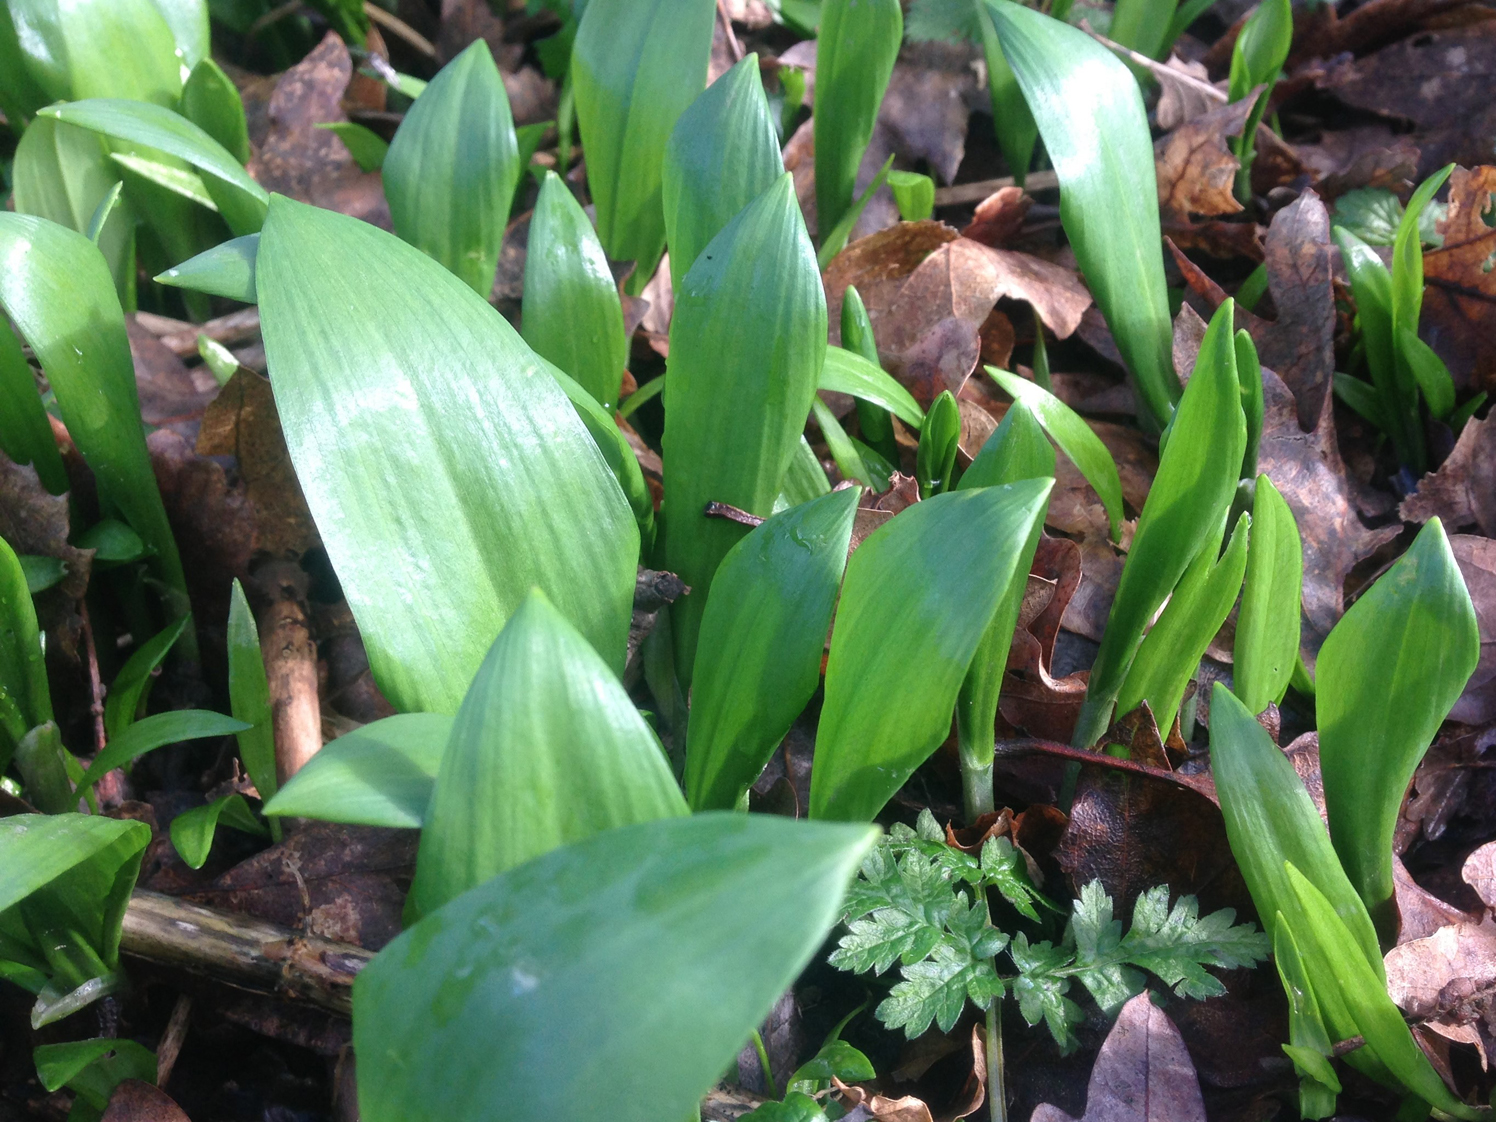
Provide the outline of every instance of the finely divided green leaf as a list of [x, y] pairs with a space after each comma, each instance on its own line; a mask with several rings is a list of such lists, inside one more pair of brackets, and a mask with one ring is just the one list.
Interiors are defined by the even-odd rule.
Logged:
[[[609, 1087], [612, 1122], [651, 1122], [686, 1117], [809, 959], [836, 920], [844, 888], [874, 838], [871, 830], [758, 816], [712, 813], [610, 830], [502, 873], [429, 916], [386, 948], [360, 975], [353, 990], [360, 1105], [367, 1122], [407, 1122], [418, 1117], [470, 1122], [493, 1118], [496, 1102], [509, 1122], [550, 1122], [568, 1116], [599, 1087]], [[428, 1074], [438, 1068], [454, 1076], [433, 1085]]]
[[1259, 713], [1282, 698], [1289, 684], [1299, 647], [1303, 555], [1300, 535], [1292, 512], [1266, 474], [1257, 477], [1252, 513], [1252, 526], [1241, 605], [1234, 640], [1234, 691], [1252, 713]]
[[672, 281], [676, 290], [700, 253], [739, 212], [772, 185], [784, 172], [779, 144], [759, 73], [758, 54], [749, 54], [698, 96], [676, 122], [664, 151], [662, 174], [662, 198]]
[[1407, 552], [1352, 606], [1327, 636], [1316, 666], [1316, 702], [1326, 806], [1336, 852], [1383, 935], [1389, 939], [1395, 929], [1392, 871], [1393, 833], [1409, 782], [1439, 727], [1475, 669], [1480, 655], [1480, 634], [1473, 605], [1438, 518], [1427, 522]]
[[810, 807], [814, 818], [871, 819], [947, 735], [958, 691], [1033, 528], [1046, 507], [1051, 481], [1029, 480], [1002, 487], [953, 492], [912, 505], [866, 539], [849, 560], [827, 668], [825, 698], [817, 738]]
[[382, 172], [393, 228], [400, 237], [440, 262], [486, 299], [492, 289], [502, 238], [521, 168], [508, 97], [487, 43], [479, 38], [441, 70], [407, 112], [383, 161]]
[[1135, 77], [1111, 52], [1078, 29], [1007, 0], [983, 0], [992, 18], [1003, 50], [1036, 121], [1060, 183], [1062, 221], [1089, 286], [1134, 377], [1145, 412], [1159, 428], [1166, 423], [1180, 392], [1172, 361], [1172, 331], [1164, 280], [1152, 141]]
[[716, 12], [713, 0], [591, 0], [581, 18], [573, 48], [571, 70], [577, 119], [587, 156], [588, 184], [596, 204], [598, 237], [612, 259], [637, 261], [635, 282], [641, 289], [656, 266], [666, 237], [661, 191], [663, 158], [669, 138], [678, 118], [705, 86]]
[[426, 915], [494, 875], [555, 849], [613, 828], [688, 812], [660, 744], [612, 671], [575, 628], [537, 592], [529, 596], [504, 627], [474, 679], [455, 721], [426, 813], [416, 871], [407, 907], [412, 916]]
[[774, 515], [732, 548], [720, 565], [702, 621], [702, 641], [697, 650], [684, 775], [692, 808], [731, 809], [760, 772], [818, 686], [822, 654], [845, 563], [859, 492], [848, 487]]
[[525, 259], [521, 335], [534, 351], [564, 371], [608, 410], [616, 406], [629, 351], [618, 292], [606, 257], [589, 219], [565, 183], [553, 172], [547, 171], [531, 218]]
[[672, 607], [677, 672], [688, 686], [700, 617], [717, 566], [730, 547], [747, 534], [744, 526], [703, 515], [708, 501], [723, 502], [764, 517], [770, 514], [809, 413], [826, 348], [827, 328], [824, 291], [788, 172], [729, 223], [700, 255], [677, 290], [665, 386], [664, 474], [670, 514], [666, 546], [667, 565], [694, 591]]
[[375, 679], [398, 709], [453, 713], [497, 630], [533, 586], [540, 586], [609, 661], [621, 668], [631, 611], [639, 535], [627, 503], [589, 433], [542, 363], [491, 306], [430, 258], [364, 222], [276, 197], [257, 257], [257, 282], [267, 358], [288, 448], [305, 494], [367, 646]]
[[328, 821], [397, 828], [420, 828], [449, 738], [454, 718], [440, 714], [414, 713], [394, 715], [361, 727], [324, 745], [264, 806], [266, 816], [310, 817]]

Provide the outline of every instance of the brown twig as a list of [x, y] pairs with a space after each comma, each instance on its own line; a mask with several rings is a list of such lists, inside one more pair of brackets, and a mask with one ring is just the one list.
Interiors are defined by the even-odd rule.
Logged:
[[[1016, 186], [1016, 179], [1010, 176], [935, 189], [935, 207], [944, 207], [979, 202], [1005, 187]], [[1058, 187], [1059, 182], [1055, 172], [1047, 171], [1031, 171], [1026, 177], [1024, 187], [1027, 192]]]
[[157, 1049], [157, 1086], [165, 1089], [185, 1039], [191, 1016], [192, 996], [182, 992], [179, 996]]
[[705, 504], [703, 513], [706, 517], [722, 519], [751, 527], [756, 527], [762, 524], [766, 519], [729, 504], [714, 501], [710, 501]]
[[434, 45], [403, 20], [381, 8], [369, 0], [365, 0], [363, 7], [366, 14], [370, 19], [403, 40], [419, 52], [429, 58], [435, 59], [439, 56]]
[[78, 605], [89, 673], [90, 687], [90, 712], [93, 716], [95, 747], [96, 752], [104, 751], [107, 741], [104, 699], [106, 690], [102, 682], [96, 646], [86, 602], [80, 600]]
[[305, 572], [295, 562], [272, 562], [255, 575], [254, 581], [268, 604], [259, 615], [258, 624], [271, 703], [278, 781], [285, 784], [322, 746], [316, 645], [312, 642], [306, 599], [308, 581]]
[[726, 8], [726, 0], [717, 0], [717, 10], [729, 48], [735, 62], [741, 61], [745, 55], [744, 51], [734, 32], [731, 19]]

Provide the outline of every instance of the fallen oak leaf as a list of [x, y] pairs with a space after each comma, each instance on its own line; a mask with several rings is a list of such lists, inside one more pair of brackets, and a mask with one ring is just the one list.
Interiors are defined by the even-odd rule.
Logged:
[[1472, 419], [1466, 423], [1451, 453], [1437, 470], [1423, 476], [1414, 492], [1402, 502], [1398, 514], [1406, 521], [1421, 523], [1438, 516], [1451, 531], [1474, 523], [1489, 537], [1496, 534], [1496, 420], [1489, 416], [1484, 419]]
[[979, 202], [975, 209], [972, 220], [961, 232], [962, 236], [995, 248], [1000, 247], [1015, 236], [1021, 228], [1033, 201], [1019, 186], [1006, 186]]
[[[1491, 327], [1496, 318], [1496, 228], [1490, 224], [1496, 217], [1496, 166], [1486, 165], [1468, 171], [1457, 167], [1450, 178], [1448, 215], [1442, 229], [1444, 246], [1425, 254], [1425, 290], [1423, 321], [1427, 341], [1448, 362], [1457, 382], [1496, 391], [1496, 334]], [[1488, 25], [1492, 52], [1496, 56], [1496, 26]]]
[[1198, 1078], [1179, 1031], [1145, 991], [1126, 1002], [1098, 1054], [1089, 1083], [1086, 1112], [1080, 1120], [1049, 1104], [1041, 1104], [1032, 1114], [1032, 1122], [1205, 1122], [1206, 1115]]
[[1154, 144], [1159, 204], [1165, 224], [1182, 222], [1187, 225], [1191, 214], [1214, 216], [1235, 214], [1244, 210], [1234, 193], [1234, 180], [1241, 164], [1226, 142], [1228, 138], [1242, 134], [1254, 100], [1250, 97], [1213, 109], [1182, 124]]

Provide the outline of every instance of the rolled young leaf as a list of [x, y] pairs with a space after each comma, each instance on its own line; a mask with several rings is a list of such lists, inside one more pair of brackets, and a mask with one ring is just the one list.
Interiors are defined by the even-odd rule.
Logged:
[[673, 287], [676, 291], [703, 248], [744, 208], [777, 180], [784, 170], [779, 144], [759, 73], [758, 54], [750, 53], [701, 93], [679, 117], [665, 147], [662, 172], [662, 200]]
[[[995, 747], [995, 727], [1002, 682], [1017, 620], [1043, 524], [1043, 512], [1036, 521], [964, 679], [957, 700], [956, 717], [967, 817], [969, 823], [993, 809], [992, 770]], [[1015, 402], [960, 480], [959, 490], [998, 486], [1027, 479], [1054, 479], [1056, 457], [1039, 421], [1029, 406], [1021, 400]]]
[[1174, 590], [1167, 605], [1142, 642], [1131, 665], [1118, 698], [1117, 712], [1124, 715], [1146, 701], [1165, 735], [1172, 726], [1189, 680], [1193, 677], [1208, 646], [1225, 621], [1240, 592], [1247, 561], [1250, 518], [1244, 511], [1238, 520], [1224, 554], [1217, 558], [1217, 538], [1200, 550]]
[[1110, 451], [1084, 419], [1050, 391], [1017, 375], [989, 366], [985, 370], [1015, 401], [1025, 404], [1049, 435], [1096, 491], [1107, 514], [1111, 538], [1118, 541], [1124, 512], [1120, 475]]
[[479, 38], [442, 68], [407, 112], [381, 165], [394, 233], [440, 262], [486, 299], [492, 289], [502, 240], [521, 167], [508, 97], [486, 41]]
[[1472, 602], [1438, 518], [1426, 523], [1406, 553], [1356, 601], [1327, 636], [1316, 663], [1316, 703], [1325, 798], [1331, 836], [1346, 871], [1370, 911], [1384, 940], [1392, 941], [1397, 924], [1392, 877], [1393, 836], [1401, 804], [1417, 766], [1480, 659], [1480, 633]]
[[576, 116], [586, 154], [589, 187], [595, 203], [599, 238], [611, 259], [637, 261], [633, 282], [639, 290], [655, 270], [666, 238], [661, 192], [663, 156], [675, 122], [705, 86], [716, 12], [713, 0], [596, 0], [587, 4], [575, 36], [570, 73], [575, 97]]
[[1172, 360], [1172, 327], [1165, 288], [1152, 142], [1136, 80], [1126, 66], [1084, 32], [1008, 0], [981, 0], [988, 8], [1005, 55], [1032, 112], [1060, 183], [1062, 221], [1081, 269], [1135, 381], [1146, 416], [1161, 429], [1181, 393]]
[[610, 829], [688, 812], [660, 744], [612, 671], [571, 624], [535, 590], [506, 623], [479, 670], [456, 716], [426, 814], [407, 911], [412, 918], [426, 915], [494, 875], [562, 846]]
[[1275, 923], [1274, 952], [1275, 965], [1289, 1003], [1291, 1044], [1281, 1045], [1293, 1061], [1300, 1078], [1300, 1115], [1307, 1119], [1326, 1118], [1335, 1112], [1335, 1097], [1343, 1088], [1329, 1061], [1333, 1046], [1299, 950], [1287, 922], [1280, 913]]
[[903, 15], [899, 0], [823, 0], [817, 37], [813, 127], [817, 227], [823, 239], [829, 236], [852, 204], [856, 191], [856, 176], [871, 137], [903, 36]]
[[1113, 705], [1148, 625], [1205, 543], [1219, 540], [1236, 486], [1246, 438], [1232, 331], [1233, 302], [1228, 299], [1217, 309], [1203, 340], [1192, 376], [1174, 416], [1158, 470], [1141, 513], [1095, 663], [1073, 742], [1078, 747], [1090, 748], [1107, 728]]
[[916, 455], [915, 475], [923, 498], [952, 488], [961, 427], [959, 408], [952, 394], [947, 389], [934, 399], [921, 429]]
[[139, 102], [110, 99], [94, 99], [47, 107], [41, 114], [93, 131], [110, 138], [148, 146], [187, 162], [201, 175], [204, 186], [236, 236], [258, 232], [267, 212], [268, 194], [252, 179], [231, 153], [198, 126], [168, 109]]
[[[1395, 453], [1403, 464], [1412, 467], [1422, 463], [1424, 452], [1422, 426], [1417, 414], [1416, 395], [1411, 385], [1403, 386], [1397, 360], [1393, 315], [1391, 274], [1373, 249], [1344, 226], [1334, 226], [1332, 231], [1346, 267], [1355, 301], [1368, 371], [1380, 401], [1381, 426], [1392, 441]], [[1346, 380], [1337, 378], [1337, 386]]]
[[[876, 834], [867, 828], [801, 822], [770, 816], [711, 813], [610, 830], [507, 871], [468, 892], [391, 943], [356, 979], [353, 997], [361, 1111], [368, 1122], [481, 1122], [501, 1111], [506, 1122], [549, 1122], [568, 1117], [600, 1086], [609, 1087], [611, 1122], [650, 1122], [687, 1117], [836, 923], [845, 889]], [[433, 1084], [428, 1075], [438, 1067], [452, 1076]]]
[[747, 531], [739, 524], [704, 516], [705, 503], [717, 500], [761, 516], [769, 516], [809, 413], [826, 348], [827, 322], [823, 287], [788, 172], [783, 175], [714, 238], [683, 279], [672, 320], [664, 397], [666, 417], [663, 439], [664, 483], [668, 503], [667, 564], [693, 591], [671, 606], [677, 672], [688, 687], [701, 615], [718, 562]]
[[848, 487], [791, 508], [766, 520], [729, 551], [719, 568], [703, 618], [695, 668], [686, 749], [685, 784], [693, 809], [731, 809], [756, 778], [820, 684], [821, 658], [845, 563], [860, 491]]
[[1228, 95], [1232, 102], [1241, 100], [1258, 86], [1274, 84], [1289, 53], [1293, 29], [1293, 17], [1290, 0], [1265, 0], [1247, 19], [1237, 37], [1231, 56]]
[[326, 821], [396, 828], [418, 828], [422, 825], [440, 762], [450, 738], [453, 718], [439, 714], [399, 714], [369, 723], [326, 743], [262, 808], [266, 816], [310, 817]]
[[173, 615], [184, 615], [188, 607], [184, 575], [146, 446], [134, 370], [123, 315], [112, 278], [98, 249], [83, 235], [41, 218], [0, 212], [0, 256], [8, 265], [0, 274], [0, 305], [35, 354], [48, 378], [71, 438], [96, 478], [102, 500], [117, 509], [152, 550], [150, 565], [168, 591]]
[[592, 224], [566, 184], [553, 172], [547, 171], [530, 222], [524, 272], [521, 335], [534, 351], [564, 371], [606, 409], [615, 408], [628, 355], [621, 305], [613, 276]]
[[1252, 713], [1259, 713], [1282, 698], [1291, 678], [1299, 647], [1303, 555], [1300, 535], [1292, 512], [1266, 474], [1257, 478], [1252, 510], [1252, 526], [1243, 591], [1234, 642], [1233, 690]]
[[1005, 486], [952, 492], [910, 506], [866, 539], [849, 560], [827, 667], [825, 698], [818, 730], [810, 800], [811, 817], [870, 820], [947, 735], [959, 690], [1002, 597], [1018, 569], [1023, 549], [1046, 507], [1052, 481], [1031, 479]]
[[268, 366], [291, 459], [366, 644], [375, 680], [397, 709], [454, 713], [494, 634], [533, 586], [539, 586], [608, 660], [621, 669], [631, 613], [639, 537], [628, 503], [575, 410], [537, 357], [489, 304], [429, 257], [367, 223], [277, 197], [260, 241], [256, 276]]
[[[872, 371], [883, 373], [871, 324], [864, 302], [855, 286], [849, 284], [845, 289], [840, 320], [841, 342], [849, 355], [864, 359], [870, 376]], [[896, 443], [889, 414], [859, 396], [857, 406], [858, 420], [863, 440], [889, 460], [898, 460]], [[828, 347], [827, 362], [823, 368], [821, 389], [833, 388], [826, 385], [827, 371], [834, 368], [838, 357], [832, 353], [839, 348]], [[923, 425], [923, 413], [906, 390], [898, 386], [918, 413], [917, 424]], [[890, 377], [889, 382], [898, 385]]]
[[1255, 344], [1247, 330], [1241, 329], [1235, 333], [1235, 349], [1238, 378], [1241, 391], [1243, 412], [1246, 425], [1246, 441], [1240, 478], [1245, 481], [1256, 478], [1258, 454], [1264, 415], [1264, 396], [1262, 370]]
[[1277, 924], [1267, 918], [1298, 911], [1298, 904], [1284, 869], [1284, 861], [1292, 862], [1329, 898], [1356, 945], [1379, 977], [1383, 974], [1382, 958], [1370, 917], [1340, 863], [1321, 818], [1291, 762], [1252, 715], [1222, 683], [1213, 685], [1210, 712], [1211, 765], [1230, 846], [1268, 934], [1276, 939]]

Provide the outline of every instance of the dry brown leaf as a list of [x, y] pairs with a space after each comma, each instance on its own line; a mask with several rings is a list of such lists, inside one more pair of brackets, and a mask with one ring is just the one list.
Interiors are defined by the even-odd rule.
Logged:
[[1496, 842], [1489, 842], [1473, 851], [1466, 859], [1462, 869], [1462, 879], [1475, 891], [1487, 908], [1496, 910]]
[[[1486, 165], [1468, 171], [1457, 167], [1450, 179], [1448, 216], [1443, 228], [1444, 246], [1425, 254], [1426, 287], [1422, 320], [1428, 342], [1444, 357], [1457, 381], [1496, 392], [1496, 228], [1489, 223], [1496, 222], [1496, 166]], [[1496, 131], [1496, 98], [1489, 97], [1488, 81], [1480, 89], [1493, 114], [1490, 131]], [[1496, 68], [1496, 23], [1486, 33], [1494, 53], [1487, 73]], [[1489, 159], [1490, 141], [1488, 132], [1484, 157]]]
[[1496, 990], [1496, 922], [1464, 923], [1442, 927], [1431, 935], [1399, 944], [1385, 955], [1388, 991], [1395, 1003], [1414, 1019], [1435, 1022], [1443, 1021], [1462, 1004], [1477, 994]]
[[188, 1116], [175, 1101], [153, 1084], [133, 1079], [122, 1080], [114, 1089], [100, 1122], [189, 1122]]
[[992, 247], [1000, 247], [1017, 234], [1033, 201], [1020, 187], [1007, 185], [977, 204], [972, 221], [962, 230], [962, 236]]
[[1480, 640], [1479, 663], [1449, 715], [1449, 719], [1467, 724], [1482, 724], [1496, 719], [1496, 539], [1471, 535], [1451, 535], [1449, 541], [1475, 608]]
[[1041, 1104], [1032, 1114], [1032, 1122], [1205, 1122], [1205, 1109], [1195, 1069], [1177, 1028], [1145, 991], [1127, 1002], [1099, 1052], [1089, 1083], [1086, 1113], [1080, 1120], [1049, 1104]]
[[1227, 92], [1223, 84], [1217, 85], [1210, 84], [1208, 69], [1200, 62], [1184, 60], [1172, 53], [1166, 62], [1150, 71], [1159, 82], [1160, 94], [1155, 113], [1159, 127], [1167, 131], [1216, 109], [1226, 97]]
[[1475, 523], [1486, 536], [1496, 535], [1496, 420], [1489, 416], [1484, 419], [1473, 419], [1467, 422], [1453, 450], [1438, 470], [1423, 476], [1415, 491], [1404, 500], [1399, 509], [1400, 516], [1406, 521], [1422, 523], [1437, 515], [1450, 531]]
[[0, 452], [0, 535], [17, 554], [52, 557], [64, 562], [66, 572], [60, 587], [67, 600], [77, 600], [83, 596], [88, 586], [93, 550], [78, 550], [67, 541], [71, 532], [68, 493], [53, 497], [42, 485], [34, 467], [17, 465]]
[[126, 316], [126, 325], [143, 420], [151, 426], [172, 425], [190, 437], [192, 427], [219, 391], [218, 383], [206, 366], [199, 366], [191, 370], [157, 336], [140, 325], [133, 314]]
[[1399, 918], [1397, 943], [1402, 944], [1427, 938], [1443, 928], [1464, 923], [1475, 924], [1482, 917], [1465, 912], [1430, 892], [1416, 882], [1398, 855], [1393, 856], [1394, 897]]
[[850, 1108], [862, 1108], [861, 1118], [878, 1122], [934, 1122], [930, 1109], [923, 1101], [912, 1096], [905, 1096], [895, 1099], [871, 1092], [857, 1085], [848, 1086], [833, 1076], [833, 1086], [841, 1094]]
[[1252, 98], [1247, 98], [1194, 117], [1155, 143], [1155, 154], [1159, 205], [1166, 223], [1186, 219], [1193, 214], [1215, 216], [1235, 214], [1243, 209], [1233, 193], [1234, 179], [1240, 165], [1227, 143], [1227, 138], [1241, 135], [1252, 106]]
[[[866, 306], [876, 334], [879, 318], [893, 302], [905, 280], [933, 250], [961, 236], [954, 228], [936, 220], [900, 224], [850, 244], [832, 259], [824, 271], [823, 282], [827, 300], [830, 342], [840, 344], [840, 314], [846, 287], [855, 284]], [[787, 168], [790, 148], [795, 144], [794, 139], [786, 149]]]
[[328, 32], [321, 44], [280, 78], [268, 106], [269, 131], [247, 170], [267, 190], [369, 221], [386, 229], [391, 225], [379, 172], [361, 173], [344, 143], [330, 131], [315, 127], [318, 123], [347, 121], [341, 102], [353, 72], [348, 49], [334, 32]]

